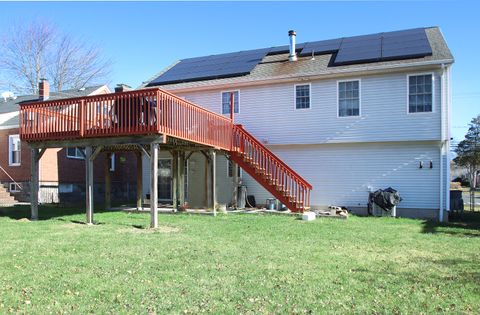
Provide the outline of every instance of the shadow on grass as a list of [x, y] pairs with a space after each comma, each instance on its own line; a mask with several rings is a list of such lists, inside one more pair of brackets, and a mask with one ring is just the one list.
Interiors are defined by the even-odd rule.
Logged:
[[[470, 260], [462, 259], [437, 259], [426, 257], [419, 258], [410, 258], [411, 262], [418, 264], [424, 268], [430, 268], [434, 266], [433, 270], [439, 268], [449, 270], [448, 272], [442, 273], [430, 274], [428, 277], [431, 282], [439, 284], [451, 283], [455, 285], [477, 285], [480, 281], [480, 272], [477, 271], [477, 263], [474, 259]], [[425, 281], [423, 274], [419, 274], [418, 271], [405, 271], [383, 270], [375, 270], [375, 277], [379, 274], [388, 275], [392, 275], [405, 280], [413, 284], [418, 284]]]
[[[57, 205], [40, 205], [38, 211], [39, 216], [39, 220], [48, 220], [65, 216], [85, 214], [85, 210], [84, 206], [74, 207], [64, 207]], [[17, 220], [31, 217], [31, 211], [29, 205], [15, 205], [13, 206], [0, 208], [0, 217], [8, 217]], [[112, 212], [112, 211], [100, 209], [95, 209], [94, 213]], [[84, 222], [72, 220], [71, 223], [80, 223], [84, 224]], [[71, 220], [61, 219], [65, 221], [69, 221]]]
[[480, 237], [480, 213], [465, 212], [461, 217], [452, 217], [448, 223], [440, 223], [432, 221], [424, 221], [422, 233], [431, 233], [435, 234], [439, 233], [444, 234], [455, 236], [474, 237]]

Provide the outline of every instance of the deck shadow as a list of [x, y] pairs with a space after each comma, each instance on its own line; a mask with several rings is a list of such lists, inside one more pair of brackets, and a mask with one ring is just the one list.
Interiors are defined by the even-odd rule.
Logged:
[[446, 223], [441, 223], [430, 220], [424, 221], [422, 231], [424, 233], [439, 234], [445, 234], [454, 236], [473, 237], [480, 237], [480, 213], [465, 213], [460, 217], [452, 217], [450, 222]]
[[[39, 216], [38, 220], [48, 220], [62, 217], [72, 215], [76, 215], [85, 214], [85, 210], [82, 206], [78, 207], [64, 207], [57, 205], [39, 205], [39, 209], [38, 212]], [[29, 219], [31, 218], [31, 214], [30, 205], [13, 205], [15, 206], [4, 207], [0, 207], [0, 217], [7, 217], [11, 219], [17, 220], [26, 218]], [[110, 210], [99, 209], [95, 209], [94, 214], [102, 213], [107, 212], [114, 212]]]

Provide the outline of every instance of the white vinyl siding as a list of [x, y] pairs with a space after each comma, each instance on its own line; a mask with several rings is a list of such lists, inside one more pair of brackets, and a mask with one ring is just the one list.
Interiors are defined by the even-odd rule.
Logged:
[[360, 80], [353, 80], [351, 81], [338, 81], [338, 117], [360, 116]]
[[231, 100], [231, 93], [235, 94], [234, 95], [234, 113], [239, 113], [239, 91], [226, 91], [228, 92], [223, 92], [221, 93], [222, 103], [222, 114], [230, 114]]
[[[291, 167], [312, 184], [311, 205], [323, 207], [330, 205], [334, 205], [350, 207], [366, 207], [369, 187], [373, 190], [390, 187], [398, 190], [403, 199], [398, 208], [431, 209], [439, 209], [439, 180], [440, 170], [438, 145], [433, 142], [423, 143], [410, 143], [331, 144], [323, 145], [269, 147], [272, 151]], [[247, 187], [248, 193], [255, 195], [257, 203], [264, 204], [271, 195], [252, 178], [244, 173], [243, 182]], [[418, 167], [421, 160], [425, 166], [422, 170]], [[428, 167], [431, 160], [434, 168]]]
[[21, 164], [21, 142], [19, 136], [20, 135], [9, 135], [9, 143], [8, 154], [9, 166], [20, 166]]
[[[292, 85], [287, 83], [242, 88], [241, 96], [242, 110], [235, 118], [236, 123], [243, 124], [246, 129], [260, 140], [272, 145], [289, 144], [304, 144], [404, 141], [440, 140], [440, 111], [436, 110], [428, 115], [409, 115], [408, 110], [408, 86], [407, 73], [400, 72], [388, 74], [365, 76], [361, 77], [360, 91], [361, 97], [361, 116], [355, 116], [348, 119], [338, 119], [337, 79], [316, 80], [311, 82], [311, 108], [307, 110], [296, 110], [293, 104]], [[218, 104], [218, 96], [221, 91], [219, 89], [178, 94], [186, 97], [193, 102], [215, 112], [220, 112]], [[434, 109], [440, 108], [439, 79], [434, 79]], [[438, 72], [434, 76], [438, 78]]]
[[311, 105], [311, 85], [309, 84], [303, 84], [299, 85], [295, 85], [295, 108], [298, 109], [309, 109]]

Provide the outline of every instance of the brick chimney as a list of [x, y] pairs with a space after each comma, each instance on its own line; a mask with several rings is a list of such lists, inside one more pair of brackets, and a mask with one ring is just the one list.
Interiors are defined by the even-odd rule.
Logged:
[[39, 98], [41, 101], [45, 101], [49, 99], [50, 93], [50, 89], [48, 80], [41, 78], [39, 84]]
[[117, 84], [117, 86], [115, 88], [115, 93], [125, 92], [128, 91], [132, 90], [132, 86], [131, 88], [129, 85], [121, 83], [122, 84]]

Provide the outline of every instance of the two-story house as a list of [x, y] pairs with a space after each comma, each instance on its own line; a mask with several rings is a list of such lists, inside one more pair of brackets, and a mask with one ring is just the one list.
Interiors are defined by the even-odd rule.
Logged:
[[[355, 212], [366, 213], [368, 193], [377, 189], [391, 187], [398, 190], [403, 199], [397, 210], [398, 215], [408, 217], [444, 219], [449, 207], [449, 152], [451, 97], [451, 69], [454, 59], [438, 26], [296, 44], [296, 32], [289, 32], [290, 45], [180, 60], [147, 81], [142, 87], [160, 87], [219, 114], [230, 115], [230, 95], [234, 93], [235, 123], [241, 124], [272, 151], [312, 184], [311, 208], [321, 208], [330, 205], [345, 206]], [[231, 200], [232, 170], [226, 157], [219, 155], [217, 159], [218, 197], [220, 202], [227, 203]], [[159, 199], [171, 199], [171, 156], [164, 150], [160, 157]], [[204, 156], [196, 153], [188, 160], [186, 186], [197, 187], [194, 183], [203, 183]], [[249, 195], [254, 195], [257, 203], [264, 204], [271, 195], [244, 171], [241, 175]], [[187, 200], [191, 206], [200, 205], [205, 198], [204, 192], [187, 188]], [[149, 168], [144, 166], [144, 194], [148, 194]]]

